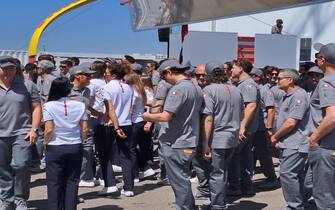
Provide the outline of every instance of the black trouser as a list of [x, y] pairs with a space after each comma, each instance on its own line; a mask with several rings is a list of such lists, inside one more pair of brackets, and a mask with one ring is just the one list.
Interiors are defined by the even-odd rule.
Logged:
[[119, 126], [123, 130], [127, 137], [124, 139], [119, 138], [116, 134], [113, 127], [98, 125], [95, 130], [95, 140], [101, 165], [104, 181], [105, 179], [105, 187], [114, 186], [116, 185], [114, 172], [108, 167], [108, 163], [113, 161], [113, 151], [115, 138], [118, 148], [118, 152], [123, 173], [124, 187], [124, 191], [129, 191], [133, 189], [134, 185], [134, 180], [133, 169], [134, 163], [136, 159], [136, 146], [133, 142], [132, 135], [132, 126]]
[[153, 163], [153, 146], [151, 138], [151, 132], [148, 133], [144, 131], [144, 126], [145, 122], [142, 122], [144, 121], [133, 124], [133, 140], [135, 144], [139, 146], [137, 152], [137, 164], [140, 170], [143, 171], [149, 168]]
[[114, 128], [109, 126], [100, 125], [96, 125], [95, 129], [94, 130], [94, 139], [96, 146], [96, 148], [101, 167], [102, 174], [105, 186], [106, 187], [115, 186], [116, 184], [114, 173], [112, 169], [112, 167], [107, 167], [112, 164], [113, 154], [113, 145], [115, 142], [115, 135]]
[[48, 145], [46, 149], [46, 179], [48, 195], [48, 210], [76, 210], [77, 205], [77, 201], [78, 187], [81, 168], [82, 158], [82, 144], [76, 144], [74, 145]]

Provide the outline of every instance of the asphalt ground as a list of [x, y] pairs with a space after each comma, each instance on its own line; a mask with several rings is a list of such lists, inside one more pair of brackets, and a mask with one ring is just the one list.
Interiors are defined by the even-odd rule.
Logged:
[[[135, 191], [135, 197], [124, 197], [119, 195], [107, 197], [101, 197], [96, 194], [103, 187], [99, 186], [92, 188], [79, 188], [79, 196], [85, 199], [85, 202], [78, 205], [78, 209], [85, 210], [166, 210], [175, 209], [174, 196], [171, 186], [161, 186], [157, 184], [157, 180], [150, 179], [135, 183], [134, 193]], [[264, 177], [261, 173], [257, 173], [254, 177], [254, 183], [256, 191], [256, 195], [252, 197], [229, 197], [230, 202], [229, 209], [236, 210], [256, 210], [260, 209], [271, 210], [281, 209], [285, 207], [285, 203], [282, 194], [281, 188], [264, 191], [257, 188], [260, 183], [264, 182]], [[47, 190], [45, 182], [45, 173], [39, 173], [32, 176], [31, 185], [31, 193], [29, 203], [29, 209], [47, 210]], [[120, 181], [117, 186], [121, 189], [122, 187], [122, 177], [120, 173], [116, 178]], [[196, 204], [200, 207], [202, 206], [203, 200], [196, 200]], [[197, 182], [192, 183], [194, 193], [196, 190]], [[316, 210], [315, 205], [307, 209], [310, 210]], [[255, 171], [259, 171], [257, 167]], [[160, 169], [156, 169], [157, 173]]]

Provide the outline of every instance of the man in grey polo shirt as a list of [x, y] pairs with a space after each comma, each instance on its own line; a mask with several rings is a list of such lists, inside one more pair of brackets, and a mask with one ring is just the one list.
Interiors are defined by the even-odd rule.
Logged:
[[204, 95], [204, 105], [202, 121], [202, 141], [203, 155], [204, 159], [211, 162], [210, 179], [211, 209], [225, 209], [227, 200], [226, 197], [226, 190], [228, 167], [230, 161], [233, 155], [234, 150], [238, 145], [240, 123], [242, 116], [243, 109], [244, 109], [242, 96], [239, 90], [234, 86], [227, 83], [228, 79], [224, 71], [222, 62], [212, 61], [206, 64], [205, 69], [207, 74], [206, 78], [207, 86], [203, 89]]
[[309, 108], [309, 100], [308, 95], [305, 90], [299, 87], [299, 75], [297, 71], [293, 69], [282, 69], [278, 76], [278, 87], [286, 92], [286, 94], [283, 99], [279, 112], [277, 123], [278, 130], [276, 132], [271, 138], [271, 142], [278, 148], [280, 148], [280, 158], [281, 162], [280, 169], [280, 177], [283, 194], [287, 205], [286, 209], [298, 209], [296, 210], [304, 209], [304, 204], [306, 200], [304, 187], [305, 169], [306, 159], [307, 161], [308, 145], [307, 136], [304, 130], [308, 122]]
[[30, 183], [30, 172], [29, 168], [31, 159], [31, 145], [35, 143], [37, 139], [38, 126], [41, 120], [41, 113], [40, 98], [36, 87], [34, 83], [30, 81], [25, 81], [15, 77], [16, 71], [15, 61], [10, 57], [0, 57], [0, 145], [0, 198], [2, 202], [1, 210], [10, 210], [14, 209], [14, 202], [16, 202], [17, 210], [27, 210], [27, 201], [29, 197]]
[[310, 147], [308, 159], [313, 173], [313, 195], [318, 209], [324, 209], [326, 210], [335, 209], [335, 161], [335, 83], [335, 43], [331, 43], [321, 47], [317, 59], [319, 67], [323, 70], [325, 77], [319, 81], [319, 83], [313, 94], [316, 100], [311, 100], [311, 107], [310, 105], [311, 112], [309, 125], [311, 125], [310, 130], [314, 131], [310, 137], [309, 140]]
[[200, 111], [203, 101], [202, 90], [198, 85], [189, 80], [185, 72], [188, 69], [175, 62], [171, 64], [164, 69], [162, 73], [167, 81], [174, 85], [170, 90], [165, 101], [163, 112], [154, 114], [147, 112], [143, 114], [145, 120], [160, 122], [167, 122], [167, 126], [161, 129], [159, 139], [168, 177], [175, 194], [176, 204], [176, 210], [196, 210], [194, 198], [192, 194], [191, 184], [189, 178], [191, 174], [190, 167], [191, 161], [194, 154], [199, 136], [200, 124]]
[[254, 189], [252, 183], [252, 179], [254, 168], [253, 153], [252, 151], [253, 139], [258, 127], [258, 121], [259, 107], [260, 95], [259, 90], [257, 85], [254, 81], [249, 75], [252, 68], [252, 64], [246, 60], [241, 59], [233, 61], [232, 77], [234, 81], [239, 81], [237, 86], [241, 92], [243, 99], [245, 108], [244, 112], [244, 116], [241, 122], [239, 135], [240, 141], [238, 149], [235, 153], [230, 165], [229, 172], [229, 195], [238, 195], [242, 194], [247, 196], [251, 196], [255, 194]]
[[47, 101], [47, 97], [48, 97], [52, 81], [57, 77], [52, 74], [52, 73], [55, 69], [55, 65], [50, 61], [46, 60], [41, 60], [43, 61], [39, 61], [37, 65], [37, 71], [40, 77], [40, 79], [38, 82], [38, 86], [42, 99], [43, 102]]
[[[86, 66], [81, 64], [77, 66], [72, 67], [69, 72], [71, 81], [73, 85], [70, 95], [71, 98], [82, 102], [86, 105], [87, 110], [89, 110], [90, 89], [88, 87], [92, 74], [96, 72], [91, 70]], [[87, 137], [83, 144], [83, 157], [81, 173], [80, 178], [79, 187], [94, 187], [95, 185], [93, 178], [94, 178], [93, 169], [93, 161], [94, 155], [93, 147], [94, 143], [93, 138], [93, 124], [92, 119], [89, 119], [89, 123], [90, 127]]]
[[274, 169], [272, 158], [269, 151], [269, 144], [270, 146], [269, 135], [273, 130], [274, 119], [275, 117], [274, 100], [274, 96], [272, 92], [267, 84], [263, 85], [263, 71], [258, 68], [253, 68], [250, 74], [259, 87], [260, 93], [260, 101], [259, 105], [260, 109], [258, 117], [259, 119], [259, 124], [254, 140], [255, 155], [259, 160], [261, 168], [263, 173], [268, 181], [258, 186], [261, 188], [269, 189], [274, 188], [278, 186], [277, 178]]

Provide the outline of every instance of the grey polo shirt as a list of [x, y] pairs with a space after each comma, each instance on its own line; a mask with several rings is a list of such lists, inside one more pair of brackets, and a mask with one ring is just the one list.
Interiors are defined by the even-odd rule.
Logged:
[[209, 143], [210, 147], [214, 149], [225, 149], [237, 147], [239, 134], [240, 124], [242, 112], [244, 108], [244, 105], [241, 93], [235, 86], [227, 84], [214, 84], [207, 85], [203, 90], [204, 94], [204, 102], [202, 113], [208, 115], [212, 115], [213, 117], [212, 135]]
[[156, 86], [158, 85], [161, 80], [160, 73], [157, 71], [155, 71], [152, 76], [151, 80], [153, 85]]
[[32, 81], [19, 79], [15, 79], [10, 87], [7, 91], [4, 87], [0, 87], [0, 137], [8, 137], [20, 135], [25, 134], [31, 129], [32, 123], [32, 107], [31, 105], [33, 102], [40, 103], [40, 96], [37, 89], [36, 85]]
[[255, 103], [258, 105], [257, 106], [256, 110], [251, 120], [247, 126], [246, 131], [249, 133], [254, 133], [257, 131], [259, 122], [258, 115], [259, 117], [259, 109], [260, 93], [258, 87], [258, 86], [251, 77], [249, 77], [245, 79], [240, 81], [237, 86], [242, 94], [243, 100], [245, 104], [250, 103]]
[[84, 103], [86, 107], [87, 108], [89, 104], [90, 93], [90, 89], [87, 87], [85, 87], [85, 88], [81, 90], [75, 87], [74, 86], [71, 90], [70, 97], [76, 97], [76, 100]]
[[308, 122], [309, 110], [309, 100], [308, 95], [304, 89], [299, 88], [291, 93], [284, 96], [283, 101], [280, 108], [277, 123], [278, 130], [286, 120], [290, 118], [297, 120], [299, 120], [298, 123], [292, 131], [285, 136], [280, 139], [279, 140], [280, 149], [281, 148], [296, 149], [300, 152], [308, 152], [308, 138], [307, 134], [305, 130]]
[[[323, 111], [322, 110], [323, 115], [325, 114], [325, 110], [324, 109], [331, 106], [335, 106], [335, 73], [332, 73], [327, 75], [322, 79], [320, 80], [317, 88], [319, 92], [320, 106]], [[335, 150], [335, 130], [332, 130], [327, 136], [323, 137], [320, 141], [320, 147], [328, 149]], [[320, 118], [315, 118], [315, 123], [317, 123]], [[321, 121], [316, 125], [319, 126], [320, 122]]]
[[267, 117], [267, 108], [272, 107], [274, 108], [275, 101], [274, 100], [274, 95], [272, 91], [270, 89], [268, 85], [261, 85], [259, 86], [260, 94], [260, 100], [261, 98], [259, 105], [260, 105], [259, 118], [259, 124], [258, 129], [259, 131], [263, 131], [266, 129]]
[[201, 108], [203, 101], [203, 96], [201, 88], [190, 80], [180, 80], [177, 84], [173, 86], [169, 92], [164, 105], [164, 111], [167, 111], [173, 113], [172, 119], [168, 123], [168, 127], [161, 127], [159, 139], [162, 143], [170, 143], [173, 148], [193, 148], [197, 146], [197, 141], [199, 137], [200, 123], [200, 114]]
[[55, 76], [51, 74], [48, 74], [44, 77], [42, 86], [41, 91], [41, 95], [44, 96], [48, 96], [50, 91], [51, 85], [54, 79], [56, 79], [56, 76]]
[[308, 124], [305, 129], [308, 136], [310, 136], [319, 126], [322, 119], [322, 110], [320, 104], [320, 98], [319, 89], [318, 87], [312, 92], [307, 94], [310, 95], [310, 110], [309, 115]]
[[164, 80], [162, 80], [158, 83], [154, 98], [156, 100], [165, 100], [167, 96], [170, 89], [171, 89], [172, 85]]

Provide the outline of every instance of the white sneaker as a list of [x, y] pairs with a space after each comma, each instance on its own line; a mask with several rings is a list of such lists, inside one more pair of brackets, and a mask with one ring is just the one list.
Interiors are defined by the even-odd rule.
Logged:
[[149, 177], [155, 175], [155, 171], [151, 168], [148, 169], [143, 172], [143, 178]]
[[118, 192], [118, 188], [116, 186], [112, 186], [110, 187], [105, 187], [97, 193], [97, 194], [101, 196], [110, 194]]
[[95, 186], [104, 186], [104, 180], [100, 179], [94, 179], [94, 182]]
[[134, 183], [139, 183], [140, 181], [141, 180], [137, 177], [135, 178], [134, 179]]
[[196, 177], [192, 178], [190, 178], [190, 182], [193, 183], [194, 183], [198, 182], [198, 178]]
[[121, 191], [121, 195], [123, 195], [127, 197], [133, 197], [134, 196], [134, 192], [132, 191], [125, 191], [123, 188]]
[[94, 180], [86, 180], [88, 181], [81, 180], [79, 183], [79, 187], [95, 187], [95, 183]]
[[116, 172], [122, 172], [122, 167], [116, 165], [112, 165], [113, 171]]

